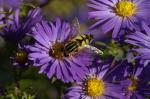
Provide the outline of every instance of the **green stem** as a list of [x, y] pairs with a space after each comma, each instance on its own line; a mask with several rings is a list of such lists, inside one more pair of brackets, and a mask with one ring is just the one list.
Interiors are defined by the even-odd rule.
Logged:
[[116, 62], [116, 61], [114, 57], [113, 60], [110, 66], [110, 68], [114, 68], [112, 67], [114, 66]]
[[103, 46], [107, 48], [111, 48], [105, 43], [101, 42], [95, 42], [92, 44], [99, 46]]
[[19, 87], [20, 89], [20, 86], [19, 81], [20, 77], [18, 77], [18, 73], [17, 72], [16, 67], [13, 67], [13, 71], [14, 81], [18, 89]]

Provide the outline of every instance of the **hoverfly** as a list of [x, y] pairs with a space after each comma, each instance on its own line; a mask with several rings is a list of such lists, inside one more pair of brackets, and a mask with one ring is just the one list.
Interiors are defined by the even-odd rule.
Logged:
[[77, 35], [76, 35], [70, 40], [65, 44], [63, 52], [64, 54], [64, 56], [69, 56], [70, 54], [70, 53], [78, 51], [78, 50], [83, 48], [87, 48], [94, 52], [94, 53], [102, 55], [104, 53], [102, 51], [97, 48], [93, 46], [89, 45], [92, 41], [94, 39], [93, 35], [89, 34], [82, 34], [80, 31], [80, 26], [79, 22], [77, 18], [75, 18], [72, 23], [72, 26], [75, 30]]

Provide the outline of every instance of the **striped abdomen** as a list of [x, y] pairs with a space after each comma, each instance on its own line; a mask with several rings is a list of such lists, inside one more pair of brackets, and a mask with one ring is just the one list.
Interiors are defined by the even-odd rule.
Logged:
[[79, 47], [83, 47], [84, 45], [88, 45], [91, 41], [93, 38], [93, 36], [92, 35], [82, 34], [84, 35], [80, 35], [76, 37], [65, 45], [64, 50], [64, 55], [67, 56], [71, 53], [77, 51]]

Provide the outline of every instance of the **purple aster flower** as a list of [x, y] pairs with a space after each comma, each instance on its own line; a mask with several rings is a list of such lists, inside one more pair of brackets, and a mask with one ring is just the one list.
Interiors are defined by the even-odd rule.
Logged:
[[138, 24], [142, 23], [141, 22], [141, 20], [147, 20], [150, 14], [149, 9], [150, 11], [150, 1], [148, 0], [88, 0], [92, 3], [88, 4], [88, 6], [93, 9], [93, 10], [89, 12], [89, 18], [91, 19], [95, 19], [97, 21], [91, 28], [98, 26], [101, 26], [102, 31], [105, 33], [107, 33], [112, 30], [112, 37], [114, 38], [118, 38], [123, 35], [124, 35], [125, 32], [124, 29], [132, 29], [130, 30], [138, 29]]
[[123, 88], [124, 92], [127, 97], [127, 99], [145, 99], [147, 95], [149, 98], [150, 94], [150, 90], [148, 86], [147, 88], [148, 84], [148, 82], [145, 82], [144, 79], [140, 78], [140, 76], [143, 72], [143, 67], [138, 67], [133, 69], [132, 68], [132, 72], [129, 72], [126, 76], [127, 79], [122, 81], [121, 80], [121, 84]]
[[35, 23], [37, 23], [41, 22], [42, 18], [41, 13], [41, 9], [39, 8], [37, 8], [29, 11], [27, 16], [26, 16], [24, 21], [23, 22], [23, 31], [27, 32], [25, 33], [30, 33], [31, 32], [31, 28], [37, 24]]
[[[41, 14], [41, 12], [40, 8], [37, 8], [33, 10], [30, 10], [27, 16], [24, 20], [21, 19], [19, 13], [21, 12], [19, 11], [21, 10], [17, 9], [14, 11], [10, 10], [7, 12], [3, 14], [0, 14], [0, 20], [1, 18], [0, 23], [2, 25], [6, 25], [3, 29], [2, 27], [2, 31], [1, 33], [2, 37], [3, 37], [7, 40], [13, 41], [16, 42], [20, 41], [21, 39], [25, 37], [26, 33], [30, 33], [31, 32], [31, 28], [37, 23], [41, 21], [42, 18], [40, 14]], [[0, 10], [4, 11], [3, 9]]]
[[77, 35], [76, 32], [72, 32], [76, 29], [74, 29], [66, 22], [61, 22], [60, 18], [55, 21], [55, 23], [43, 21], [39, 24], [38, 24], [32, 29], [33, 31], [32, 33], [35, 40], [35, 44], [31, 46], [30, 45], [30, 50], [29, 57], [34, 63], [35, 66], [39, 66], [41, 67], [39, 73], [43, 73], [47, 74], [48, 78], [50, 78], [53, 76], [55, 76], [65, 82], [74, 81], [78, 81], [83, 78], [88, 71], [87, 65], [88, 67], [91, 63], [92, 65], [93, 58], [93, 54], [90, 53], [88, 49], [84, 48], [83, 48], [72, 54], [68, 56], [65, 56], [62, 52], [65, 44], [70, 41], [73, 36], [73, 35]]
[[[19, 15], [17, 14], [19, 14], [19, 10], [17, 8], [14, 12], [11, 7], [9, 10], [5, 10], [4, 8], [0, 8], [0, 25], [2, 25], [6, 26], [8, 24], [14, 24], [13, 18], [14, 19], [18, 19]], [[14, 13], [14, 14], [13, 15], [13, 13]], [[1, 26], [1, 28], [2, 28], [2, 27]]]
[[132, 49], [135, 51], [139, 53], [140, 55], [135, 58], [140, 58], [142, 63], [146, 66], [150, 61], [150, 45], [149, 47], [150, 41], [150, 29], [146, 23], [143, 23], [142, 26], [144, 30], [145, 31], [140, 32], [142, 31], [136, 31], [130, 35], [127, 35], [127, 39], [126, 42], [133, 45], [137, 46], [140, 48]]
[[12, 57], [10, 57], [12, 62], [13, 66], [16, 66], [25, 67], [29, 65], [28, 54], [29, 51], [27, 47], [28, 46], [22, 45], [19, 44], [18, 47], [18, 49]]
[[108, 65], [103, 65], [101, 69], [98, 73], [96, 73], [97, 71], [98, 70], [94, 71], [96, 70], [91, 70], [89, 75], [87, 75], [83, 81], [79, 82], [77, 82], [77, 84], [75, 86], [68, 88], [67, 92], [64, 96], [63, 99], [126, 99], [123, 94], [121, 90], [121, 86], [119, 84], [111, 83], [107, 82], [105, 79], [105, 75], [106, 75], [109, 68], [108, 69]]
[[125, 60], [117, 61], [114, 62], [113, 59], [110, 61], [108, 61], [110, 67], [111, 67], [109, 71], [106, 75], [107, 77], [107, 81], [118, 82], [122, 80], [124, 80], [124, 75], [126, 74], [126, 70], [129, 68], [126, 68], [132, 65]]

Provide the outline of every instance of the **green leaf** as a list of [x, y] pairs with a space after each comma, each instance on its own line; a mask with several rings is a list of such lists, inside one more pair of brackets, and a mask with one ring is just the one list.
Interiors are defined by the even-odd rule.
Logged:
[[99, 41], [94, 43], [94, 47], [95, 46], [101, 47], [100, 50], [103, 49], [104, 55], [103, 53], [102, 58], [107, 58], [111, 56], [113, 56], [114, 57], [116, 61], [121, 60], [126, 58], [125, 52], [126, 53], [127, 53], [129, 49], [128, 46], [124, 45], [126, 46], [119, 45], [121, 44], [113, 40], [112, 41], [107, 44], [108, 43], [101, 42]]
[[20, 15], [22, 18], [26, 17], [30, 9], [36, 8], [35, 7], [33, 4], [29, 3], [23, 3], [21, 7]]

